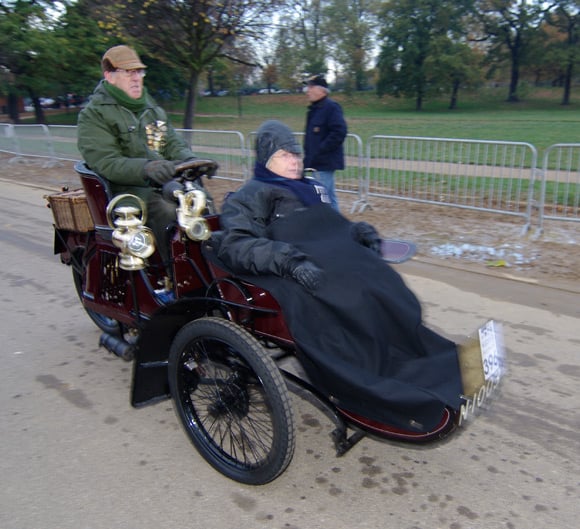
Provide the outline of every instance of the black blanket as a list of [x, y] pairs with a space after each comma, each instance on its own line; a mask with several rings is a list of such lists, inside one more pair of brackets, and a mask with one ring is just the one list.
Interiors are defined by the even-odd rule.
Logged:
[[322, 286], [312, 294], [294, 281], [274, 276], [245, 276], [247, 280], [268, 290], [280, 304], [286, 321], [299, 350], [299, 358], [315, 386], [329, 396], [340, 407], [368, 418], [404, 428], [422, 431], [432, 430], [440, 421], [445, 405], [457, 410], [461, 403], [460, 395], [462, 391], [456, 345], [423, 325], [420, 303], [396, 271], [375, 254], [351, 239], [349, 221], [326, 206], [316, 206], [271, 224], [271, 238], [290, 242], [298, 247], [326, 272]]

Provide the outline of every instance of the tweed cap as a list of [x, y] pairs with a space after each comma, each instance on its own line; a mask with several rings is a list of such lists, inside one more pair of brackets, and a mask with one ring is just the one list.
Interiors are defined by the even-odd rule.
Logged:
[[141, 61], [135, 50], [125, 45], [119, 45], [111, 48], [103, 55], [102, 63], [104, 70], [107, 62], [114, 68], [117, 69], [117, 68], [127, 70], [141, 69], [147, 67]]

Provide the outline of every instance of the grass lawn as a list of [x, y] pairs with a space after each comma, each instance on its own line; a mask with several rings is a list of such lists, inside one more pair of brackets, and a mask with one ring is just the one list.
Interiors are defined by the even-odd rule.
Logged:
[[[371, 91], [349, 97], [344, 94], [332, 94], [333, 98], [342, 104], [350, 133], [358, 134], [365, 143], [373, 135], [387, 135], [525, 142], [534, 145], [540, 154], [547, 147], [556, 143], [580, 143], [580, 103], [564, 106], [560, 104], [561, 90], [544, 90], [529, 94], [526, 100], [519, 103], [505, 103], [505, 89], [496, 89], [491, 91], [461, 96], [457, 110], [448, 110], [448, 100], [427, 101], [420, 112], [414, 111], [414, 102], [387, 97], [380, 99]], [[296, 131], [302, 131], [304, 127], [307, 103], [305, 96], [301, 94], [293, 95], [274, 94], [237, 97], [206, 97], [199, 100], [195, 128], [227, 130], [240, 130], [243, 134], [255, 130], [263, 119], [274, 118], [283, 120]]]

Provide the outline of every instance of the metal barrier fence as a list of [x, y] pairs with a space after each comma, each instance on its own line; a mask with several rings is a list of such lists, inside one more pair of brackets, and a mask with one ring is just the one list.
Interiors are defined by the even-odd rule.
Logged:
[[530, 225], [534, 192], [534, 178], [538, 152], [532, 145], [525, 143], [396, 136], [373, 136], [367, 144], [367, 175], [365, 184], [366, 196], [385, 197], [514, 215], [524, 218], [526, 231]]
[[33, 156], [47, 159], [47, 165], [55, 163], [57, 159], [54, 149], [54, 139], [51, 135], [49, 129], [46, 125], [11, 125], [1, 124], [4, 131], [3, 138], [0, 150], [21, 156]]
[[[373, 136], [366, 145], [366, 152], [359, 136], [349, 133], [344, 144], [346, 163], [345, 170], [336, 172], [337, 193], [357, 195], [351, 208], [362, 210], [368, 206], [371, 197], [413, 201], [512, 215], [523, 219], [526, 231], [530, 226], [533, 211], [539, 210], [539, 227], [541, 231], [545, 219], [580, 222], [580, 144], [555, 144], [545, 151], [541, 170], [538, 169], [537, 148], [527, 143], [397, 136]], [[16, 157], [32, 156], [47, 159], [46, 165], [57, 164], [61, 160], [77, 160], [81, 158], [76, 146], [76, 126], [17, 125], [0, 123], [0, 152], [12, 154]], [[221, 131], [177, 129], [198, 156], [214, 159], [220, 164], [219, 178], [243, 182], [252, 174], [254, 132], [246, 138], [239, 131]]]
[[17, 152], [17, 145], [15, 145], [15, 138], [14, 127], [12, 124], [0, 123], [0, 152], [15, 153]]
[[243, 181], [249, 177], [247, 160], [249, 156], [245, 146], [244, 136], [239, 131], [214, 131], [195, 129], [176, 129], [190, 146], [197, 156], [201, 158], [209, 158], [214, 160], [219, 163], [219, 178]]
[[542, 167], [541, 194], [539, 201], [539, 230], [542, 231], [544, 219], [580, 221], [580, 144], [556, 144], [549, 147], [544, 154]]
[[48, 130], [53, 141], [53, 152], [55, 157], [62, 160], [68, 160], [75, 161], [82, 158], [77, 147], [77, 126], [70, 126], [50, 125]]

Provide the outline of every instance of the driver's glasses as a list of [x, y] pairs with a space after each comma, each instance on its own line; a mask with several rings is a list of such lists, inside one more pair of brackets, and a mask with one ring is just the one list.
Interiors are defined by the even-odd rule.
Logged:
[[146, 73], [145, 69], [134, 69], [128, 70], [120, 68], [115, 69], [115, 73], [118, 73], [125, 77], [125, 78], [136, 77], [142, 78], [145, 77]]

